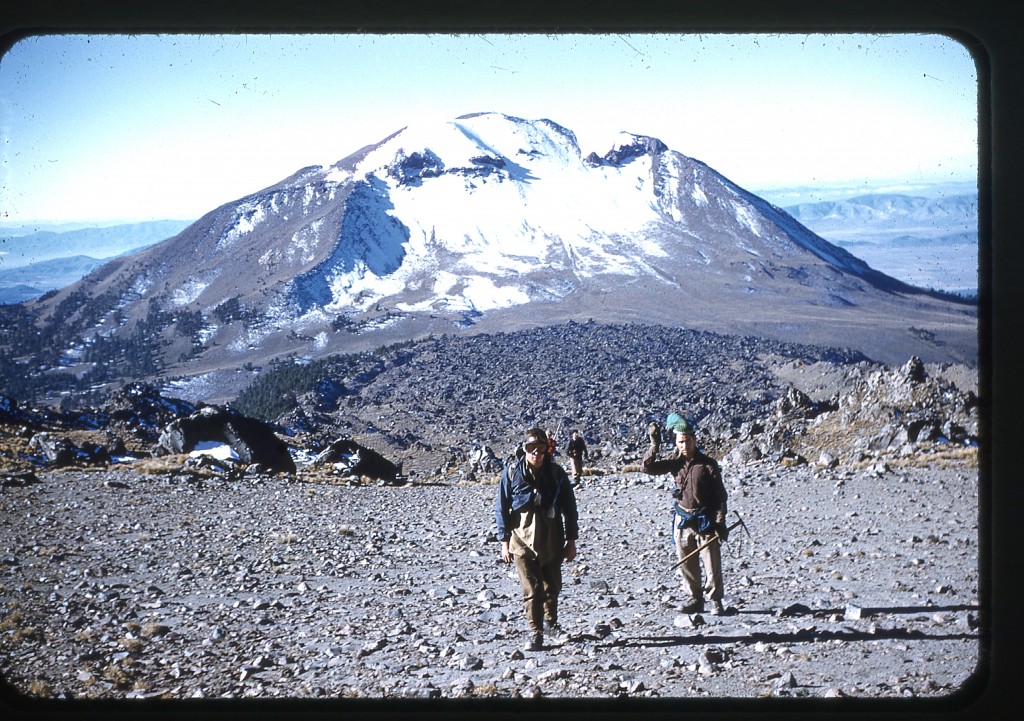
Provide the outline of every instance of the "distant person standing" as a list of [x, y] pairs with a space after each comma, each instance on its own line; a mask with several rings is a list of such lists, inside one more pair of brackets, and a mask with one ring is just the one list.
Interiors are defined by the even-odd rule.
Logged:
[[547, 434], [541, 428], [530, 428], [525, 432], [523, 442], [514, 460], [507, 465], [501, 476], [496, 501], [497, 534], [501, 544], [501, 558], [507, 563], [515, 562], [522, 590], [525, 613], [531, 635], [526, 648], [533, 651], [542, 650], [545, 624], [554, 634], [561, 635], [558, 619], [558, 599], [562, 586], [561, 563], [575, 559], [578, 534], [578, 513], [573, 489], [565, 471], [550, 457]]
[[[682, 610], [686, 613], [703, 612], [705, 596], [713, 602], [712, 614], [723, 614], [722, 600], [724, 591], [721, 563], [721, 542], [727, 539], [727, 497], [718, 462], [697, 450], [694, 429], [685, 419], [674, 413], [668, 416], [666, 424], [675, 437], [676, 455], [663, 459], [657, 459], [660, 443], [660, 433], [656, 423], [649, 426], [650, 446], [642, 461], [641, 470], [649, 475], [673, 474], [675, 482], [673, 535], [679, 561], [706, 543], [704, 550], [682, 562], [681, 572], [692, 599]], [[701, 584], [701, 562], [708, 578]], [[711, 541], [717, 532], [719, 540]]]
[[574, 485], [578, 485], [581, 479], [583, 467], [583, 462], [585, 457], [589, 458], [589, 454], [587, 446], [584, 440], [577, 429], [572, 432], [571, 439], [567, 446], [567, 453], [571, 459], [572, 467], [572, 479]]

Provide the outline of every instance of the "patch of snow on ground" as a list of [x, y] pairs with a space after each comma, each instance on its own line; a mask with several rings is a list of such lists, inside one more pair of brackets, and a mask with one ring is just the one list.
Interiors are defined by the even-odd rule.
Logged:
[[214, 338], [219, 330], [218, 326], [212, 325], [206, 325], [199, 330], [197, 334], [198, 338], [200, 344], [204, 345]]
[[61, 356], [58, 365], [62, 367], [67, 367], [81, 362], [85, 351], [85, 345], [78, 345], [67, 348]]
[[293, 234], [291, 243], [287, 245], [284, 252], [287, 262], [292, 263], [297, 262], [304, 265], [312, 263], [315, 258], [315, 250], [319, 234], [323, 225], [323, 219], [318, 219]]
[[476, 310], [483, 311], [519, 305], [529, 302], [529, 297], [522, 289], [512, 286], [497, 286], [492, 279], [483, 277], [474, 277], [469, 279], [468, 285], [462, 294]]
[[237, 353], [247, 353], [252, 349], [258, 347], [269, 333], [269, 331], [255, 328], [246, 328], [237, 339], [226, 346], [229, 351]]
[[336, 313], [348, 309], [365, 311], [383, 297], [401, 293], [405, 287], [407, 271], [403, 270], [409, 266], [404, 265], [395, 272], [382, 278], [369, 271], [363, 261], [358, 261], [356, 267], [348, 272], [335, 275], [329, 281], [332, 302], [323, 307], [326, 312]]
[[208, 281], [205, 282], [195, 278], [187, 280], [181, 287], [174, 290], [170, 297], [171, 304], [176, 307], [187, 305], [195, 301], [199, 296], [209, 285]]
[[737, 246], [739, 249], [744, 251], [752, 255], [757, 257], [761, 257], [761, 254], [755, 249], [751, 247], [744, 243], [740, 242]]
[[524, 304], [530, 301], [529, 295], [520, 288], [510, 285], [497, 285], [492, 278], [477, 276], [456, 276], [450, 273], [444, 273], [443, 278], [439, 278], [434, 287], [434, 296], [414, 304], [406, 303], [395, 306], [400, 310], [407, 312], [427, 311], [436, 307], [439, 303], [449, 310], [458, 311], [484, 311]]
[[757, 217], [752, 211], [750, 207], [745, 204], [738, 203], [734, 205], [734, 213], [737, 220], [748, 228], [755, 236], [762, 237], [762, 231], [760, 225], [757, 221]]
[[356, 176], [352, 171], [337, 167], [333, 167], [324, 174], [325, 182], [334, 186], [330, 188], [328, 195], [328, 201], [333, 199], [338, 187], [351, 181]]
[[651, 238], [647, 236], [641, 236], [634, 241], [636, 245], [644, 255], [651, 257], [668, 257], [669, 253], [664, 249], [662, 245]]
[[205, 374], [186, 378], [173, 380], [167, 383], [163, 390], [163, 394], [186, 399], [208, 397], [212, 386], [212, 382], [209, 376]]
[[697, 205], [702, 207], [708, 205], [709, 201], [701, 186], [695, 183], [693, 186], [691, 193], [691, 197]]
[[216, 250], [222, 251], [229, 247], [242, 236], [249, 233], [268, 216], [263, 206], [253, 202], [248, 202], [237, 205], [235, 221], [229, 230], [224, 233], [216, 245]]
[[122, 310], [128, 307], [129, 304], [142, 298], [152, 285], [153, 283], [148, 274], [139, 274], [134, 280], [130, 288], [123, 294], [114, 310]]
[[231, 460], [240, 460], [238, 454], [231, 446], [218, 441], [200, 441], [196, 445], [194, 450], [189, 453], [189, 456], [195, 458], [203, 456], [208, 456], [222, 461]]

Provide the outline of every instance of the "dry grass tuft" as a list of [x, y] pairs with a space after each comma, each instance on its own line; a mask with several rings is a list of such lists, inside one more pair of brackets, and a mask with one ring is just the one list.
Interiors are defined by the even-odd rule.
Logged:
[[141, 634], [143, 637], [150, 638], [163, 636], [170, 633], [170, 628], [165, 625], [154, 623], [149, 623], [141, 628]]
[[122, 638], [120, 642], [125, 649], [131, 653], [140, 654], [145, 648], [145, 641], [140, 638], [130, 637]]
[[270, 535], [271, 540], [276, 543], [286, 545], [290, 545], [297, 542], [299, 540], [299, 536], [295, 533], [289, 530], [290, 531], [278, 532], [272, 532]]
[[28, 695], [40, 698], [51, 697], [53, 693], [51, 686], [46, 680], [37, 678], [30, 682], [27, 688]]
[[13, 608], [0, 622], [0, 632], [12, 631], [16, 630], [22, 626], [24, 622], [23, 616], [19, 610]]
[[132, 469], [137, 473], [143, 475], [161, 475], [173, 473], [181, 470], [189, 455], [179, 454], [142, 459], [132, 464]]

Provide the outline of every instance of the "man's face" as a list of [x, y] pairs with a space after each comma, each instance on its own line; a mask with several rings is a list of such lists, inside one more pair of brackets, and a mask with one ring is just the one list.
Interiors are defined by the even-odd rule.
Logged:
[[694, 456], [696, 451], [696, 446], [695, 435], [688, 433], [683, 433], [675, 432], [676, 446], [678, 450], [683, 457], [688, 459]]
[[539, 469], [543, 464], [548, 445], [546, 441], [535, 438], [529, 438], [523, 447], [525, 452], [528, 465], [532, 468]]

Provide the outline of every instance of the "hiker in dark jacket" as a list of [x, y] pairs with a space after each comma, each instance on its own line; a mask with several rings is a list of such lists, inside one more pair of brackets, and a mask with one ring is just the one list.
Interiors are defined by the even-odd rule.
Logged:
[[570, 441], [567, 446], [567, 453], [571, 459], [572, 467], [572, 476], [573, 484], [576, 485], [580, 482], [582, 474], [584, 457], [589, 457], [588, 449], [584, 440], [578, 430], [574, 430]]
[[562, 587], [561, 563], [575, 559], [578, 534], [578, 515], [574, 493], [566, 472], [550, 458], [547, 433], [539, 428], [530, 428], [525, 432], [523, 443], [514, 460], [507, 465], [501, 476], [496, 502], [497, 535], [501, 543], [501, 557], [506, 563], [515, 562], [522, 589], [525, 612], [531, 635], [527, 650], [542, 650], [545, 625], [558, 636], [562, 636], [558, 623], [558, 597]]
[[[713, 602], [712, 613], [716, 615], [723, 613], [722, 599], [724, 594], [720, 542], [727, 539], [727, 496], [718, 462], [697, 450], [693, 427], [684, 419], [675, 413], [669, 415], [666, 424], [675, 435], [676, 455], [659, 460], [660, 431], [655, 423], [649, 429], [651, 444], [641, 464], [641, 471], [651, 475], [670, 473], [674, 476], [676, 488], [674, 492], [673, 534], [678, 557], [682, 562], [681, 573], [693, 600], [681, 609], [687, 613], [703, 612], [705, 595]], [[701, 562], [705, 569], [707, 577], [706, 583], [701, 583]], [[689, 555], [706, 543], [705, 548], [697, 555]], [[717, 533], [719, 540], [711, 541]]]

